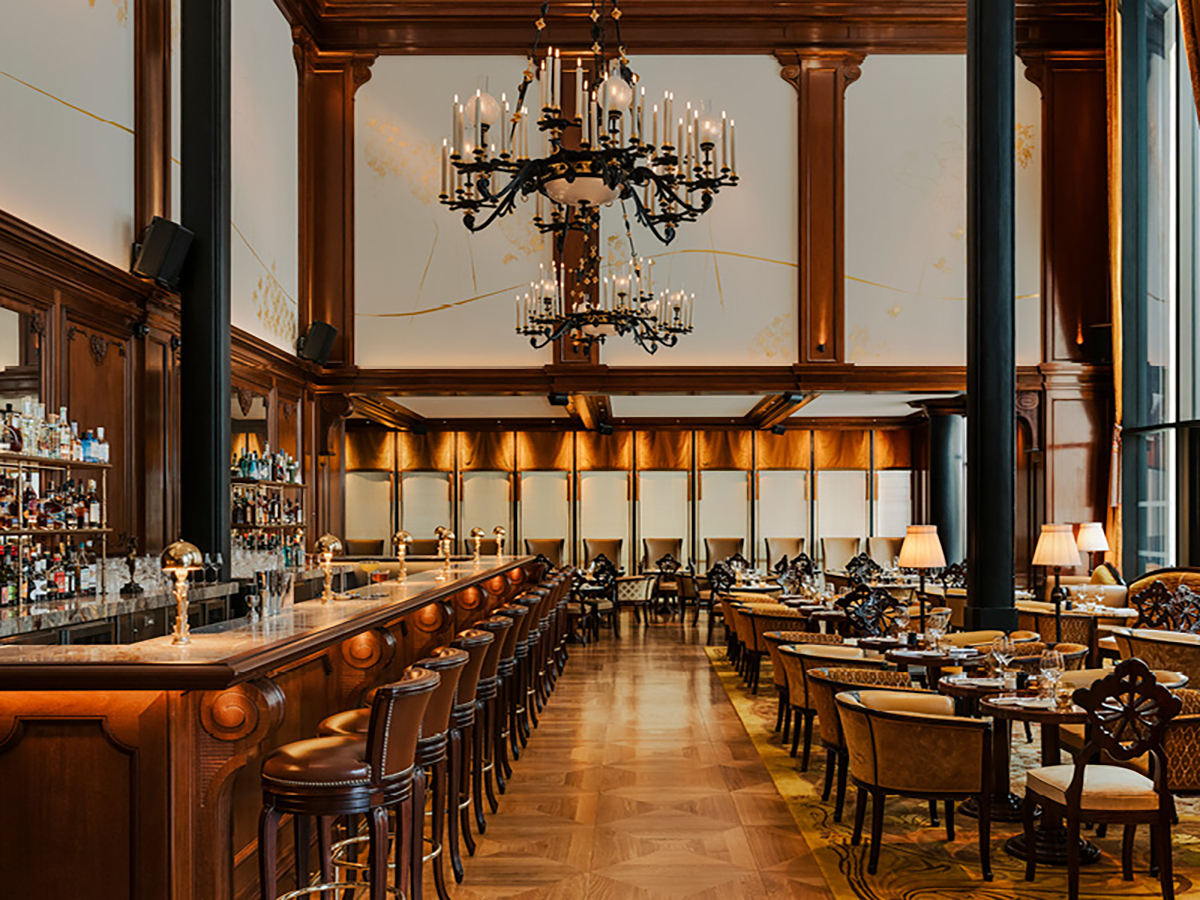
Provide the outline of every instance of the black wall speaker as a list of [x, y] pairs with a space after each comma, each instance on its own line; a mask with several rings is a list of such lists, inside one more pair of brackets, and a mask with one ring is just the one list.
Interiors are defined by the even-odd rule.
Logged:
[[786, 434], [787, 429], [782, 424], [777, 424], [771, 428], [771, 432], [775, 435], [782, 435]]
[[549, 405], [565, 407], [569, 405], [570, 401], [570, 395], [563, 393], [550, 393], [548, 396]]
[[297, 354], [300, 358], [313, 361], [320, 365], [324, 365], [327, 361], [332, 350], [334, 341], [338, 333], [338, 329], [324, 322], [316, 321], [311, 323], [306, 334], [298, 339], [297, 346]]
[[176, 286], [194, 236], [191, 231], [170, 220], [155, 216], [144, 230], [138, 242], [134, 245], [131, 271], [136, 275], [154, 280], [160, 284], [172, 288]]

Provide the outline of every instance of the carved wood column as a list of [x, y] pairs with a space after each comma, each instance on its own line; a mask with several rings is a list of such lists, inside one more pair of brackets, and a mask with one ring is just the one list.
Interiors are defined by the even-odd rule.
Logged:
[[299, 76], [299, 107], [300, 249], [299, 327], [302, 334], [312, 321], [324, 321], [339, 329], [327, 366], [353, 365], [354, 303], [354, 97], [358, 88], [370, 78], [370, 67], [377, 55], [372, 52], [325, 52], [319, 49], [305, 28], [293, 27], [295, 57]]
[[782, 65], [781, 77], [795, 87], [799, 96], [799, 116], [797, 150], [799, 169], [799, 232], [800, 324], [799, 363], [844, 362], [844, 94], [846, 87], [860, 77], [863, 53], [833, 50], [779, 51], [776, 55]]
[[1106, 74], [1103, 48], [1092, 51], [1024, 51], [1025, 75], [1042, 92], [1042, 275], [1043, 361], [1049, 363], [1098, 361], [1111, 358], [1111, 344], [1091, 335], [1092, 326], [1112, 323], [1108, 258]]

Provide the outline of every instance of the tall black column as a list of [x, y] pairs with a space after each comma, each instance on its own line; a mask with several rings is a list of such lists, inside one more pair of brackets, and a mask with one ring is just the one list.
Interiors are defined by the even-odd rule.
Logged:
[[966, 559], [965, 506], [965, 410], [939, 409], [927, 407], [929, 418], [929, 524], [936, 525], [947, 563], [957, 563]]
[[968, 187], [967, 510], [969, 628], [1015, 628], [1016, 616], [1013, 606], [1015, 527], [1015, 311], [1014, 180], [1015, 0], [967, 0]]
[[181, 17], [182, 223], [196, 234], [182, 285], [181, 412], [181, 502], [182, 536], [210, 554], [223, 553], [227, 572], [230, 559], [230, 504], [231, 405], [230, 312], [231, 198], [230, 107], [231, 19], [230, 0], [183, 0]]

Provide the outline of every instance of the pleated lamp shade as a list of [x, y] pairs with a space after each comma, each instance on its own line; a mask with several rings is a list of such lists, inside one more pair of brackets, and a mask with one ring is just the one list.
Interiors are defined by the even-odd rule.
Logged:
[[1034, 553], [1032, 564], [1037, 566], [1060, 567], [1076, 567], [1081, 564], [1080, 553], [1070, 524], [1044, 524], [1042, 528]]
[[936, 526], [932, 525], [909, 525], [899, 555], [899, 564], [900, 568], [919, 569], [928, 569], [945, 567], [946, 563]]
[[1110, 549], [1102, 524], [1098, 522], [1080, 523], [1076, 539], [1076, 544], [1079, 551], [1084, 552], [1104, 552]]

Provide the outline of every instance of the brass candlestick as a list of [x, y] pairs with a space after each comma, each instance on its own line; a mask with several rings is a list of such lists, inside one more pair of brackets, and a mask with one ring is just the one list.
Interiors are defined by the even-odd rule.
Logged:
[[161, 567], [164, 572], [172, 572], [175, 577], [174, 594], [177, 610], [177, 618], [174, 630], [173, 644], [180, 645], [190, 643], [190, 629], [188, 618], [187, 578], [190, 572], [200, 569], [203, 564], [203, 557], [197, 546], [179, 539], [165, 549], [161, 557]]
[[406, 567], [407, 546], [413, 541], [412, 535], [405, 531], [399, 531], [393, 536], [393, 541], [396, 548], [398, 566], [397, 581], [401, 582], [405, 581], [407, 576]]
[[451, 530], [445, 529], [442, 534], [441, 541], [441, 548], [443, 559], [443, 565], [441, 579], [444, 580], [448, 579], [450, 574], [450, 564], [451, 548], [456, 536]]
[[493, 530], [493, 535], [496, 539], [497, 545], [497, 550], [496, 552], [498, 557], [504, 555], [504, 547], [506, 535], [506, 529], [502, 526], [498, 525]]
[[482, 528], [477, 526], [472, 529], [470, 535], [473, 542], [473, 561], [475, 565], [479, 565], [481, 554], [481, 543], [486, 533]]
[[327, 603], [334, 599], [334, 595], [332, 591], [332, 560], [335, 555], [340, 555], [343, 551], [342, 541], [334, 535], [327, 533], [318, 539], [316, 546], [320, 559], [320, 565], [324, 575], [324, 588], [322, 596], [322, 602]]

